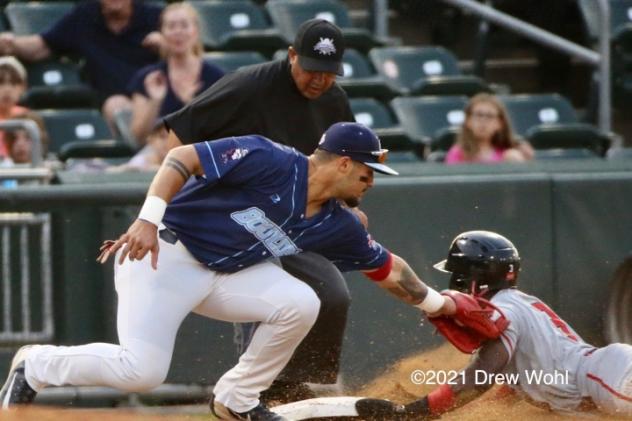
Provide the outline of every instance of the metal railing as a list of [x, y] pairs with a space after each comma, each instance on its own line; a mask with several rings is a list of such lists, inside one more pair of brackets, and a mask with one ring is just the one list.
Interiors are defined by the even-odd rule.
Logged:
[[[0, 216], [0, 344], [9, 345], [52, 340], [54, 333], [53, 297], [51, 250], [51, 218], [49, 213], [14, 212], [8, 200], [8, 208]], [[23, 129], [27, 131], [32, 140], [32, 167], [21, 165], [11, 168], [0, 168], [0, 187], [8, 180], [15, 182], [4, 191], [14, 191], [18, 184], [47, 184], [52, 177], [52, 171], [42, 166], [42, 153], [39, 129], [32, 120], [8, 120], [0, 123], [0, 129]]]
[[[53, 300], [51, 253], [51, 223], [49, 214], [15, 213], [1, 213], [0, 218], [0, 276], [1, 308], [0, 343], [17, 343], [43, 341], [50, 341], [53, 337], [54, 329], [52, 304]], [[33, 253], [34, 248], [38, 253]]]
[[598, 69], [599, 77], [599, 94], [598, 127], [607, 132], [611, 132], [611, 98], [610, 61], [610, 8], [608, 0], [595, 0], [600, 16], [600, 28], [598, 52], [588, 49], [535, 26], [515, 18], [486, 5], [481, 4], [473, 0], [442, 0], [447, 4], [462, 8], [477, 15], [483, 19], [498, 25], [541, 44], [545, 45], [586, 62]]

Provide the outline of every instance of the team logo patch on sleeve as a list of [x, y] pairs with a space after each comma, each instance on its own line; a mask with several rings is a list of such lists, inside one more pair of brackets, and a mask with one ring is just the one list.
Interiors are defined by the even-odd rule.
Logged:
[[367, 243], [370, 248], [374, 250], [379, 250], [381, 247], [372, 237], [370, 234], [367, 234]]
[[221, 154], [221, 158], [223, 163], [225, 164], [229, 162], [230, 161], [238, 160], [244, 157], [248, 154], [249, 150], [245, 148], [231, 148]]

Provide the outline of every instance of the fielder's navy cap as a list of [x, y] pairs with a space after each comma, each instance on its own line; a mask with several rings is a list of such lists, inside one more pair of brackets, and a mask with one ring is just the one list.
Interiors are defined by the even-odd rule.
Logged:
[[389, 175], [399, 175], [396, 171], [384, 164], [389, 149], [382, 149], [379, 137], [369, 128], [359, 123], [351, 122], [342, 122], [331, 125], [322, 136], [319, 142], [318, 148], [338, 155], [347, 156], [354, 160], [362, 163], [381, 173]]
[[345, 48], [344, 39], [340, 30], [335, 24], [323, 19], [311, 19], [302, 23], [297, 32], [293, 46], [298, 54], [298, 62], [303, 69], [310, 71], [335, 73], [341, 76], [344, 75], [342, 63], [342, 58]]

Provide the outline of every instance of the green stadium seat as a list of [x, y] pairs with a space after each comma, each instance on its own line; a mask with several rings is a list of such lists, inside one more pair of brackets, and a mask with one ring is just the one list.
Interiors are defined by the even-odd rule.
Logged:
[[[611, 58], [612, 92], [613, 103], [619, 107], [629, 107], [632, 103], [632, 0], [609, 0], [610, 10], [610, 42]], [[598, 46], [600, 30], [598, 9], [593, 0], [579, 0], [579, 8], [583, 17], [587, 35], [587, 43], [596, 47]], [[591, 94], [596, 97], [596, 91]]]
[[552, 160], [575, 159], [602, 159], [601, 157], [589, 149], [583, 148], [553, 148], [549, 149], [536, 149], [534, 159], [537, 160]]
[[39, 2], [9, 3], [5, 9], [5, 14], [8, 20], [12, 32], [17, 35], [27, 35], [40, 33], [56, 22], [73, 8], [76, 3], [67, 1], [61, 1], [57, 2]]
[[374, 47], [385, 44], [380, 40], [376, 39], [367, 29], [353, 27], [349, 16], [349, 12], [345, 4], [337, 0], [269, 0], [265, 6], [274, 24], [281, 32], [288, 44], [293, 43], [298, 28], [305, 21], [314, 18], [322, 18], [336, 24], [341, 30], [345, 39], [345, 45], [365, 52]]
[[343, 62], [344, 76], [338, 78], [337, 82], [346, 92], [349, 97], [369, 97], [383, 99], [391, 99], [398, 94], [384, 79], [381, 75], [377, 74], [367, 57], [357, 50], [352, 48], [346, 48], [343, 57]]
[[254, 51], [214, 51], [212, 52], [208, 52], [204, 54], [204, 58], [213, 64], [217, 65], [225, 72], [231, 72], [245, 66], [266, 62], [267, 60], [260, 52]]
[[391, 107], [408, 136], [424, 148], [424, 157], [435, 150], [446, 150], [452, 145], [445, 142], [446, 129], [460, 127], [465, 118], [464, 110], [468, 100], [466, 96], [447, 96], [435, 97], [429, 96], [427, 97], [396, 97], [390, 103]]
[[118, 158], [128, 158], [134, 155], [134, 149], [128, 144], [112, 139], [102, 139], [104, 140], [82, 141], [74, 141], [66, 143], [62, 145], [58, 154], [58, 158], [64, 162], [70, 159], [109, 158], [109, 159]]
[[419, 157], [423, 157], [423, 151], [418, 144], [413, 143], [401, 126], [400, 126], [391, 112], [384, 104], [372, 98], [352, 98], [350, 101], [350, 106], [356, 121], [365, 125], [373, 129], [380, 138], [382, 142], [382, 146], [394, 152], [409, 151], [417, 153]]
[[571, 103], [565, 98], [558, 94], [534, 94], [532, 95], [512, 95], [500, 97], [506, 107], [510, 117], [514, 131], [519, 135], [529, 140], [534, 148], [538, 149], [555, 148], [587, 148], [602, 156], [603, 156], [612, 142], [614, 133], [605, 133], [593, 125], [579, 122], [577, 114]]
[[491, 90], [483, 80], [475, 76], [462, 74], [455, 56], [449, 51], [441, 47], [425, 47], [408, 46], [404, 47], [391, 47], [373, 48], [369, 53], [369, 57], [378, 73], [397, 91], [402, 95], [465, 95], [470, 96], [480, 92], [487, 92]]
[[632, 147], [619, 147], [617, 148], [611, 148], [607, 151], [606, 158], [610, 160], [632, 160]]
[[[579, 0], [578, 4], [584, 23], [589, 40], [592, 43], [597, 42], [600, 33], [599, 20], [599, 10], [594, 0]], [[632, 0], [609, 0], [610, 12], [611, 17], [610, 22], [611, 36], [620, 27], [632, 24]]]
[[190, 2], [199, 14], [201, 21], [201, 35], [205, 49], [218, 50], [255, 50], [267, 55], [282, 47], [289, 45], [277, 29], [271, 26], [263, 9], [247, 0], [210, 0]]
[[59, 153], [64, 144], [77, 141], [86, 142], [114, 138], [107, 124], [101, 114], [96, 109], [68, 109], [66, 110], [52, 109], [38, 111], [44, 120], [46, 129], [49, 135], [49, 151], [55, 153]]
[[81, 81], [79, 65], [69, 61], [53, 61], [36, 62], [28, 64], [27, 68], [29, 88], [22, 99], [22, 103], [30, 108], [38, 109], [49, 108], [78, 108], [95, 107], [99, 101], [95, 91], [88, 85]]

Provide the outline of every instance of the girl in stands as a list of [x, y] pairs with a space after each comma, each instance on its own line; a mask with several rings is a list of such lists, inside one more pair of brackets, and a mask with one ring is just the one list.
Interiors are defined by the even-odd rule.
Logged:
[[513, 133], [506, 109], [496, 96], [484, 93], [472, 97], [465, 110], [465, 119], [455, 144], [451, 147], [446, 156], [445, 164], [473, 163], [522, 162], [533, 159], [533, 149], [529, 143], [518, 139]]

